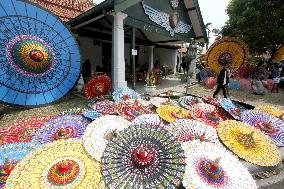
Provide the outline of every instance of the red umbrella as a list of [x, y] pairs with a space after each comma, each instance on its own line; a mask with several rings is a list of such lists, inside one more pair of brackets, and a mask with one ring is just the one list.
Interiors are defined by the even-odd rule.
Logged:
[[111, 88], [111, 78], [106, 75], [95, 75], [87, 84], [85, 90], [85, 94], [88, 99], [92, 99], [92, 98], [103, 95], [107, 95], [110, 92]]

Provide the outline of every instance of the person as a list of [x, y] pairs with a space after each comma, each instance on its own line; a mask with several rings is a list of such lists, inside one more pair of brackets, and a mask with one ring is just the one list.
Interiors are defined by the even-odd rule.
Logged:
[[220, 72], [217, 79], [217, 83], [218, 85], [213, 95], [213, 98], [216, 98], [216, 96], [220, 91], [221, 89], [223, 92], [224, 98], [227, 98], [228, 94], [226, 93], [228, 92], [227, 87], [229, 83], [230, 73], [231, 64], [232, 63], [228, 62], [224, 64], [223, 68]]
[[179, 72], [180, 60], [179, 56], [177, 56], [177, 61], [176, 68], [176, 72]]
[[82, 66], [82, 72], [84, 83], [87, 83], [88, 80], [91, 76], [91, 64], [89, 59], [85, 60]]
[[187, 65], [186, 58], [184, 55], [182, 58], [182, 62], [181, 66], [185, 75], [186, 72], [186, 69]]
[[262, 82], [263, 81], [260, 81], [258, 77], [254, 76], [252, 78], [252, 88], [254, 92], [254, 94], [261, 95], [263, 95], [267, 93], [267, 90], [264, 86]]

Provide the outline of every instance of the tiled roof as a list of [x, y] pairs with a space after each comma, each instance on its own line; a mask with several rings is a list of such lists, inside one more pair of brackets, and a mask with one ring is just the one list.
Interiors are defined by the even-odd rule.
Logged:
[[95, 6], [95, 4], [91, 1], [93, 0], [29, 0], [29, 1], [37, 4], [47, 9], [52, 12], [56, 15], [59, 16], [62, 21], [68, 21], [73, 18], [81, 14]]

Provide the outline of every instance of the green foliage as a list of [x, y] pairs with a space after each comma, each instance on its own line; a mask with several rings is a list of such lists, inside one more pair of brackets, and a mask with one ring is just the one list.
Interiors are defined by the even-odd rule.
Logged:
[[254, 53], [262, 53], [267, 51], [274, 55], [279, 45], [284, 42], [284, 0], [231, 0], [226, 10], [229, 17], [229, 19], [225, 26], [222, 29], [222, 34], [225, 36], [232, 36], [241, 37], [249, 46], [253, 54]]

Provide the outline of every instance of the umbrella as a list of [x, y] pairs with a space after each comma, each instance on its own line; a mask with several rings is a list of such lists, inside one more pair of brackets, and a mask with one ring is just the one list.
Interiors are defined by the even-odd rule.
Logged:
[[174, 106], [170, 105], [164, 105], [162, 106], [157, 108], [157, 110], [156, 110], [159, 116], [163, 119], [168, 122], [173, 122], [177, 120], [178, 119], [182, 119], [190, 117], [190, 114], [188, 110]]
[[107, 115], [99, 118], [92, 122], [87, 128], [84, 134], [83, 139], [84, 145], [86, 150], [92, 157], [98, 161], [100, 161], [104, 150], [110, 138], [117, 134], [120, 131], [124, 129], [130, 125], [130, 122], [126, 120], [122, 117], [113, 115]]
[[218, 107], [222, 107], [221, 106], [219, 102], [216, 98], [213, 98], [209, 96], [208, 96], [204, 98], [204, 101], [209, 104], [211, 104]]
[[113, 99], [117, 102], [122, 102], [129, 99], [137, 99], [141, 98], [140, 94], [137, 93], [133, 90], [126, 87], [122, 88], [120, 88], [116, 89], [113, 93]]
[[199, 117], [204, 113], [211, 113], [216, 111], [216, 110], [215, 106], [210, 104], [204, 103], [197, 103], [191, 106], [191, 111], [192, 115]]
[[62, 112], [57, 115], [59, 116], [74, 115], [80, 115], [84, 112], [88, 111], [90, 109], [86, 108], [72, 108], [74, 109], [70, 109]]
[[17, 163], [21, 160], [30, 152], [34, 150], [38, 147], [38, 144], [34, 142], [21, 142], [23, 143], [18, 143], [8, 144], [1, 146], [0, 151], [0, 188], [4, 188], [4, 187], [9, 176], [11, 172], [14, 168]]
[[263, 111], [272, 115], [279, 118], [283, 119], [284, 112], [276, 107], [271, 106], [267, 105], [263, 106], [257, 106], [256, 109]]
[[132, 121], [131, 125], [138, 125], [155, 126], [164, 127], [165, 125], [159, 116], [160, 115], [154, 114], [145, 114], [141, 115], [137, 117]]
[[42, 144], [55, 141], [55, 140], [73, 138], [81, 138], [88, 124], [90, 123], [89, 120], [79, 115], [69, 115], [67, 116], [63, 116], [57, 117], [44, 124], [42, 128], [38, 129], [35, 133], [33, 137], [33, 139], [37, 141]]
[[281, 159], [280, 154], [277, 147], [273, 141], [269, 137], [265, 135], [260, 131], [250, 126], [245, 123], [231, 120], [227, 121], [224, 121], [220, 123], [217, 131], [220, 138], [227, 147], [240, 157], [251, 163], [262, 166], [274, 166], [280, 163]]
[[133, 120], [138, 116], [144, 114], [149, 114], [153, 113], [151, 109], [146, 106], [145, 106], [141, 104], [137, 101], [134, 102], [134, 103], [127, 101], [122, 102], [124, 103], [117, 103], [115, 104], [115, 108], [118, 114], [122, 116], [128, 120]]
[[94, 120], [99, 117], [101, 116], [101, 114], [94, 110], [90, 110], [92, 111], [87, 111], [82, 113], [83, 116], [92, 120]]
[[93, 104], [92, 107], [93, 109], [99, 113], [100, 113], [104, 115], [111, 114], [117, 114], [117, 113], [114, 107], [115, 103], [112, 101], [106, 99], [101, 101], [100, 101]]
[[129, 99], [125, 101], [131, 103], [132, 103], [132, 104], [136, 102], [137, 102], [142, 105], [146, 107], [152, 108], [154, 106], [151, 104], [152, 103], [146, 100], [140, 99]]
[[177, 140], [182, 143], [185, 142], [195, 140], [205, 141], [215, 143], [220, 143], [218, 139], [218, 137], [217, 133], [215, 129], [207, 125], [195, 120], [185, 119], [180, 119], [176, 121], [167, 126], [166, 127], [167, 130], [174, 135]]
[[240, 105], [231, 101], [230, 99], [224, 98], [219, 98], [219, 102], [222, 107], [231, 115], [236, 119], [238, 120], [242, 119], [240, 117], [242, 112], [246, 110], [247, 110], [247, 109]]
[[17, 142], [27, 142], [31, 141], [32, 137], [33, 133], [34, 135], [35, 130], [43, 126], [44, 123], [51, 119], [51, 116], [45, 116], [43, 117], [31, 117], [17, 121], [11, 124], [9, 124], [3, 127], [0, 131], [0, 145]]
[[216, 107], [215, 111], [213, 112], [206, 112], [206, 111], [201, 113], [200, 117], [196, 117], [196, 119], [204, 123], [214, 127], [218, 127], [219, 122], [230, 119], [222, 109]]
[[163, 105], [168, 105], [166, 104], [170, 105], [179, 106], [178, 102], [177, 102], [174, 100], [172, 100], [168, 98], [156, 97], [152, 97], [149, 102], [154, 105], [154, 106], [159, 107]]
[[240, 82], [238, 80], [234, 79], [230, 80], [229, 86], [228, 84], [229, 89], [236, 90], [240, 90], [241, 89]]
[[135, 127], [130, 127], [121, 132], [117, 137], [112, 138], [111, 142], [108, 143], [102, 158], [102, 173], [107, 187], [112, 188], [129, 188], [134, 189], [142, 188], [146, 189], [161, 188], [176, 188], [180, 183], [183, 176], [185, 164], [185, 159], [183, 151], [180, 144], [176, 141], [172, 135], [162, 128], [152, 127], [137, 126]]
[[186, 161], [185, 175], [183, 181], [183, 185], [187, 188], [218, 189], [216, 188], [229, 189], [257, 189], [256, 183], [248, 171], [237, 158], [224, 148], [216, 145], [212, 143], [205, 142], [199, 143], [201, 142], [193, 141], [195, 142], [184, 143], [183, 146], [187, 158]]
[[80, 73], [80, 55], [78, 45], [70, 32], [60, 20], [48, 11], [26, 1], [6, 0], [0, 1], [0, 17], [2, 22], [0, 32], [1, 39], [0, 54], [1, 59], [0, 64], [0, 101], [17, 105], [32, 106], [44, 105], [55, 101], [61, 98], [69, 92], [76, 83]]
[[192, 96], [183, 96], [185, 97], [180, 97], [179, 99], [179, 103], [181, 107], [188, 109], [190, 109], [191, 106], [198, 103], [203, 102], [203, 100], [201, 98]]
[[96, 75], [86, 84], [85, 93], [86, 97], [89, 99], [91, 99], [95, 97], [103, 95], [107, 95], [110, 92], [111, 88], [111, 78], [106, 75]]
[[46, 144], [40, 147], [26, 156], [22, 161], [18, 163], [8, 178], [6, 186], [10, 188], [20, 189], [25, 188], [35, 188], [39, 189], [52, 188], [101, 188], [100, 184], [102, 177], [100, 170], [101, 170], [101, 164], [92, 160], [86, 153], [80, 139], [68, 139], [66, 140], [61, 140]]
[[158, 95], [161, 97], [167, 97], [165, 98], [170, 97], [178, 97], [184, 95], [184, 93], [180, 92], [170, 91], [172, 90], [164, 92]]
[[267, 113], [261, 111], [253, 110], [247, 110], [242, 113], [241, 120], [246, 123], [260, 130], [265, 134], [269, 136], [276, 144], [278, 146], [284, 146], [284, 129], [283, 131], [284, 125], [284, 121], [277, 118]]
[[108, 100], [113, 101], [113, 96], [111, 95], [104, 95], [95, 97], [94, 98], [89, 100], [88, 103], [88, 107], [92, 108], [92, 106], [96, 103], [107, 99]]

